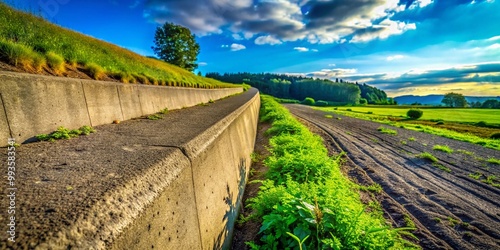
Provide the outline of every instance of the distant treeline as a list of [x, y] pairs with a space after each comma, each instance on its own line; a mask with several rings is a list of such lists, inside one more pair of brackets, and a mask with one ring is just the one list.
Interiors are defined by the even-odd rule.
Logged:
[[337, 79], [334, 81], [323, 79], [281, 74], [263, 73], [253, 74], [255, 73], [226, 73], [222, 75], [218, 73], [207, 73], [206, 76], [207, 77], [230, 83], [245, 83], [259, 89], [262, 93], [274, 96], [280, 98], [302, 100], [307, 97], [330, 102], [340, 105], [351, 104], [395, 104], [393, 99], [388, 99], [385, 92], [374, 87], [369, 86], [365, 84], [352, 83]]
[[488, 100], [487, 100], [481, 103], [480, 101], [472, 102], [468, 103], [469, 106], [473, 108], [481, 108], [496, 109], [500, 109], [500, 101], [492, 99]]

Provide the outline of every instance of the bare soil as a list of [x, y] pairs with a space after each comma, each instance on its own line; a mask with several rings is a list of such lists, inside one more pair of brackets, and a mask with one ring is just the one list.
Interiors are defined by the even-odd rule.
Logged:
[[[364, 120], [335, 115], [333, 119], [325, 117], [325, 112], [314, 110], [309, 107], [300, 105], [287, 105], [293, 114], [305, 121], [307, 125], [324, 138], [331, 152], [346, 152], [346, 162], [342, 169], [350, 178], [363, 185], [379, 183], [384, 191], [374, 197], [364, 193], [360, 196], [364, 202], [374, 198], [381, 203], [386, 219], [396, 227], [408, 226], [408, 217], [412, 220], [417, 229], [414, 233], [419, 239], [416, 243], [425, 249], [500, 249], [500, 189], [484, 183], [486, 176], [500, 176], [500, 166], [485, 161], [491, 157], [500, 158], [500, 151], [485, 148], [481, 146], [414, 131], [382, 125], [398, 132], [398, 135], [388, 135], [377, 131], [381, 124]], [[416, 157], [423, 152], [429, 152], [439, 159], [438, 164], [451, 170], [450, 174], [438, 168], [429, 161]], [[433, 150], [433, 145], [446, 145], [455, 150], [452, 154]], [[477, 181], [468, 174], [481, 173], [482, 175]]]
[[[265, 174], [268, 169], [262, 162], [265, 158], [269, 156], [269, 151], [265, 148], [269, 146], [269, 137], [265, 136], [265, 131], [272, 126], [268, 123], [259, 123], [258, 127], [254, 153], [254, 160], [252, 164], [249, 178], [245, 190], [242, 203], [240, 214], [246, 217], [250, 216], [252, 212], [250, 208], [245, 208], [248, 204], [248, 199], [255, 197], [257, 194], [261, 185], [259, 182], [252, 182], [258, 180], [265, 180]], [[232, 249], [239, 250], [250, 249], [244, 242], [254, 241], [257, 243], [258, 239], [257, 235], [262, 223], [253, 220], [249, 220], [243, 223], [236, 222], [233, 238]]]
[[[47, 66], [43, 67], [41, 71], [38, 71], [32, 68], [24, 68], [20, 66], [16, 67], [7, 63], [0, 61], [0, 71], [6, 71], [22, 73], [37, 74], [41, 75], [54, 76], [74, 78], [83, 79], [92, 79], [82, 66], [79, 65], [73, 66], [65, 64], [65, 71], [61, 73], [56, 72]], [[119, 81], [110, 77], [106, 75], [101, 79], [98, 80], [104, 81], [119, 82]]]

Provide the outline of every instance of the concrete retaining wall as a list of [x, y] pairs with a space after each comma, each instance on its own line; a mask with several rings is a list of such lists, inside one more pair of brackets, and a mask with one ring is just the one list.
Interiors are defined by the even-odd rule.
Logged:
[[155, 113], [165, 108], [170, 110], [193, 106], [211, 100], [216, 100], [237, 93], [242, 92], [242, 88], [222, 89], [202, 89], [141, 85], [124, 85], [126, 84], [76, 79], [7, 72], [0, 72], [0, 142], [7, 142], [7, 138], [13, 137], [18, 142], [23, 142], [41, 133], [49, 133], [61, 126], [71, 129], [79, 128], [84, 125], [89, 125], [93, 126], [110, 123], [114, 120], [125, 120]]
[[176, 176], [151, 204], [146, 207], [119, 235], [113, 242], [111, 249], [139, 249], [229, 249], [231, 242], [233, 229], [241, 203], [251, 161], [250, 156], [254, 148], [260, 104], [260, 98], [257, 93], [252, 100], [195, 138], [179, 147], [188, 161], [184, 161], [175, 169], [180, 169]]
[[243, 105], [199, 134], [184, 142], [166, 147], [142, 145], [138, 151], [128, 153], [131, 159], [137, 159], [135, 155], [153, 151], [157, 155], [163, 155], [162, 160], [153, 162], [131, 179], [111, 189], [73, 223], [39, 245], [36, 249], [214, 249], [230, 249], [233, 230], [240, 206], [251, 163], [250, 156], [254, 148], [260, 105], [260, 96], [254, 88], [245, 94], [254, 96]]

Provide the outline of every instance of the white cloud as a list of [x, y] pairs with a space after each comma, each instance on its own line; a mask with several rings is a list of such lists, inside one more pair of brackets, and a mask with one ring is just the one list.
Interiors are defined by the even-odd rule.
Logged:
[[255, 39], [255, 44], [260, 45], [268, 44], [273, 45], [282, 44], [282, 42], [280, 40], [273, 37], [269, 35], [267, 36], [260, 36]]
[[346, 77], [357, 72], [357, 69], [341, 68], [335, 68], [333, 69], [323, 69], [319, 71], [312, 72], [305, 74], [309, 77], [330, 79], [333, 78], [342, 77]]
[[234, 43], [230, 45], [221, 45], [221, 48], [230, 48], [231, 51], [237, 51], [246, 49], [246, 46], [245, 46], [241, 44]]
[[306, 47], [294, 47], [293, 49], [300, 52], [317, 52], [320, 50], [316, 49], [310, 49]]
[[239, 44], [233, 43], [232, 45], [231, 43], [230, 49], [231, 47], [231, 51], [237, 51], [246, 49], [246, 46], [245, 46], [241, 44]]
[[244, 38], [248, 40], [249, 39], [250, 39], [255, 35], [253, 33], [249, 32], [244, 32]]
[[232, 34], [232, 37], [236, 40], [243, 40], [244, 39], [240, 34], [234, 33], [236, 34]]
[[298, 51], [301, 52], [307, 52], [310, 50], [308, 48], [304, 47], [294, 47], [293, 49]]
[[492, 37], [486, 40], [489, 41], [498, 41], [496, 40], [500, 41], [500, 36], [496, 36]]
[[422, 8], [427, 6], [435, 2], [432, 0], [417, 0], [413, 2], [409, 8], [412, 9], [414, 9], [418, 7], [418, 8]]
[[[346, 37], [355, 36], [352, 42], [365, 42], [375, 39], [381, 39], [400, 34], [411, 29], [415, 29], [415, 24], [392, 21], [391, 18], [395, 13], [404, 11], [406, 5], [398, 0], [293, 0], [194, 0], [187, 1], [170, 0], [145, 0], [145, 17], [159, 24], [173, 22], [188, 27], [197, 35], [219, 34], [223, 32], [230, 32], [235, 40], [250, 39], [256, 35], [260, 35], [254, 42], [259, 45], [266, 44], [274, 45], [290, 41], [306, 41], [312, 44], [327, 44], [347, 42]], [[432, 0], [417, 0], [413, 3], [422, 6], [430, 4]], [[380, 19], [387, 21], [381, 23]], [[373, 35], [364, 34], [369, 33]]]
[[496, 44], [491, 45], [485, 48], [488, 50], [496, 50], [500, 49], [500, 44], [498, 43], [494, 43]]
[[413, 24], [408, 24], [403, 22], [397, 21], [393, 21], [389, 19], [385, 19], [377, 25], [374, 25], [368, 29], [363, 30], [354, 35], [350, 42], [356, 43], [361, 42], [367, 42], [376, 39], [385, 39], [392, 35], [401, 34], [409, 30], [415, 30], [417, 25]]
[[401, 59], [405, 57], [406, 56], [400, 55], [393, 55], [395, 56], [390, 56], [386, 58], [387, 61], [391, 61]]
[[204, 66], [208, 65], [208, 63], [204, 62], [199, 62], [198, 65], [200, 66]]

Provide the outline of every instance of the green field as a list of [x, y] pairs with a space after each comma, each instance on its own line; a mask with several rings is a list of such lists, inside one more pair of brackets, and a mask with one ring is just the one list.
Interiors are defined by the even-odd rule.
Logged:
[[76, 69], [95, 79], [114, 79], [126, 83], [136, 83], [175, 86], [205, 88], [236, 87], [241, 85], [230, 84], [199, 76], [181, 68], [156, 59], [145, 57], [120, 47], [53, 24], [33, 15], [15, 10], [0, 2], [0, 61], [4, 62], [30, 73], [50, 72], [55, 75], [63, 75], [69, 68]]
[[[315, 109], [327, 112], [326, 116], [333, 113], [376, 122], [402, 128], [441, 136], [452, 139], [468, 142], [490, 148], [500, 150], [500, 140], [496, 139], [500, 131], [498, 127], [500, 124], [500, 114], [499, 110], [491, 109], [462, 109], [440, 108], [429, 108], [423, 109], [423, 114], [422, 118], [415, 120], [407, 119], [406, 112], [410, 109], [398, 107], [378, 107], [313, 107]], [[483, 122], [487, 125], [477, 126], [477, 122]], [[436, 122], [443, 121], [444, 123]]]
[[[418, 120], [439, 120], [455, 122], [470, 123], [474, 123], [482, 121], [492, 124], [500, 124], [500, 110], [496, 109], [481, 109], [459, 108], [427, 108], [423, 110], [423, 116]], [[375, 115], [381, 116], [385, 116], [406, 117], [406, 113], [410, 108], [384, 107], [368, 107], [338, 107], [338, 111], [345, 111], [350, 108], [353, 112], [366, 113], [371, 112]]]

